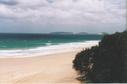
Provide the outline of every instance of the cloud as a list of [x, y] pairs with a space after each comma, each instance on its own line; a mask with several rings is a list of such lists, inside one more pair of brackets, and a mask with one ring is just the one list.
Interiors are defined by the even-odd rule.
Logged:
[[14, 6], [12, 5], [17, 5], [18, 3], [14, 0], [0, 0], [0, 4], [8, 5], [12, 6], [10, 5]]
[[112, 25], [118, 24], [123, 25], [125, 22], [126, 9], [125, 4], [125, 0], [1, 0], [0, 3], [0, 19], [5, 20], [10, 20], [15, 22], [24, 23], [32, 23], [38, 25], [66, 25], [80, 25], [82, 26], [97, 25], [101, 24], [108, 25], [114, 24]]

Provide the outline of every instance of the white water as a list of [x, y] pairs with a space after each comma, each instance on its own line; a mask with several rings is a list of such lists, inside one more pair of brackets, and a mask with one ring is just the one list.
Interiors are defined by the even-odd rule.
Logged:
[[73, 49], [80, 48], [85, 48], [97, 45], [99, 41], [98, 41], [94, 40], [96, 41], [91, 41], [79, 42], [67, 43], [56, 45], [50, 45], [50, 44], [47, 46], [39, 47], [28, 49], [19, 49], [15, 50], [17, 49], [13, 50], [0, 50], [0, 58], [14, 58], [17, 57], [15, 58], [20, 57], [22, 58], [23, 57], [28, 57], [42, 55], [47, 55], [59, 53], [72, 51]]

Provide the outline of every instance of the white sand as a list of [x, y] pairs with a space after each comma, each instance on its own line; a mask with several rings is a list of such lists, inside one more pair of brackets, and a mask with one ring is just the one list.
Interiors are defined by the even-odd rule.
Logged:
[[[77, 53], [85, 46], [74, 49], [70, 48], [73, 50], [71, 51], [58, 53], [54, 54], [46, 55], [40, 55], [40, 54], [36, 56], [32, 57], [16, 58], [0, 58], [0, 84], [57, 84], [76, 84], [74, 83], [80, 84], [80, 82], [76, 80], [76, 76], [77, 78], [78, 76], [76, 72], [72, 67], [72, 62], [75, 57], [76, 53]], [[91, 46], [90, 44], [89, 46]]]

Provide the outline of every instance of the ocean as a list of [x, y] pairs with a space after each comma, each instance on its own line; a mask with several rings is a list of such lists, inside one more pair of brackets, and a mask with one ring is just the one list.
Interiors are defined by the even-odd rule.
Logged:
[[65, 47], [66, 49], [66, 46], [74, 46], [79, 45], [86, 42], [97, 41], [102, 40], [100, 39], [104, 36], [100, 35], [93, 34], [89, 35], [66, 35], [50, 34], [13, 34], [5, 33], [1, 33], [0, 36], [0, 56], [15, 56], [30, 55], [32, 53], [38, 53], [40, 52], [45, 53], [49, 53], [53, 52], [54, 49], [55, 51]]

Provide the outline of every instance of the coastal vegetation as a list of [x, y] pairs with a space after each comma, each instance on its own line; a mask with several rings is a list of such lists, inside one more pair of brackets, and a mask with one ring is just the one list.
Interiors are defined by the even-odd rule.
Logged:
[[118, 32], [114, 34], [110, 35], [105, 35], [101, 41], [100, 40], [99, 45], [95, 46], [94, 47], [83, 50], [77, 54], [74, 60], [73, 61], [73, 65], [74, 69], [81, 75], [77, 79], [83, 82], [96, 83], [126, 83], [127, 81], [127, 31], [125, 31], [121, 33]]

